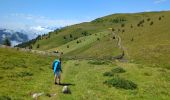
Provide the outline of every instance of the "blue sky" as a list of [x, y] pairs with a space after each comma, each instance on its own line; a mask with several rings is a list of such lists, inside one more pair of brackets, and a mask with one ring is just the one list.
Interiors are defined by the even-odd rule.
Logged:
[[5, 27], [13, 29], [22, 29], [27, 28], [37, 30], [43, 30], [43, 27], [51, 27], [53, 26], [58, 27], [62, 26], [69, 25], [86, 21], [89, 21], [99, 17], [104, 16], [115, 13], [131, 13], [136, 12], [153, 11], [170, 10], [170, 0], [0, 0], [0, 28]]

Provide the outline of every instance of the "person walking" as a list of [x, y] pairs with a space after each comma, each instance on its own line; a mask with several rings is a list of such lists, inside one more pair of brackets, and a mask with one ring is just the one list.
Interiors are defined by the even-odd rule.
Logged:
[[[57, 59], [56, 58], [53, 62], [52, 67], [54, 74], [54, 84], [58, 84], [60, 85], [61, 83], [60, 82], [62, 69], [61, 66], [61, 58]], [[57, 79], [58, 79], [58, 83], [57, 83]]]

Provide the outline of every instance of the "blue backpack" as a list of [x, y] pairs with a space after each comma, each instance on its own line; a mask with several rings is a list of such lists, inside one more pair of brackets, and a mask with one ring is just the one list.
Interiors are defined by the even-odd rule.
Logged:
[[52, 65], [53, 71], [54, 69], [55, 63], [60, 61], [56, 60], [52, 63], [54, 64]]

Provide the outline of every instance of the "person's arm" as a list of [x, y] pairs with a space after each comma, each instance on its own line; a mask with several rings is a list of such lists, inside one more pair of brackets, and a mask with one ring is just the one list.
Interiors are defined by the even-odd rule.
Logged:
[[60, 70], [62, 73], [61, 62], [60, 64]]

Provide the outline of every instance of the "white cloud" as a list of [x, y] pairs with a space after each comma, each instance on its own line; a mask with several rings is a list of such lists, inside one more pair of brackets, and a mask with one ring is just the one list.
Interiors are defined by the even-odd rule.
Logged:
[[155, 4], [159, 4], [167, 1], [168, 0], [155, 0], [154, 2]]
[[54, 31], [45, 27], [39, 26], [33, 26], [29, 28], [28, 31], [33, 33], [40, 34], [49, 33], [47, 32]]
[[54, 19], [43, 16], [38, 16], [29, 14], [15, 13], [11, 13], [13, 14], [9, 14], [4, 17], [0, 19], [0, 28], [5, 28], [17, 31], [20, 30], [25, 31], [30, 34], [30, 33], [32, 34], [37, 33], [35, 34], [40, 34], [49, 33], [47, 32], [51, 31], [53, 30], [49, 28], [51, 27], [55, 27], [57, 28], [66, 26], [82, 22], [80, 20], [64, 19]]

